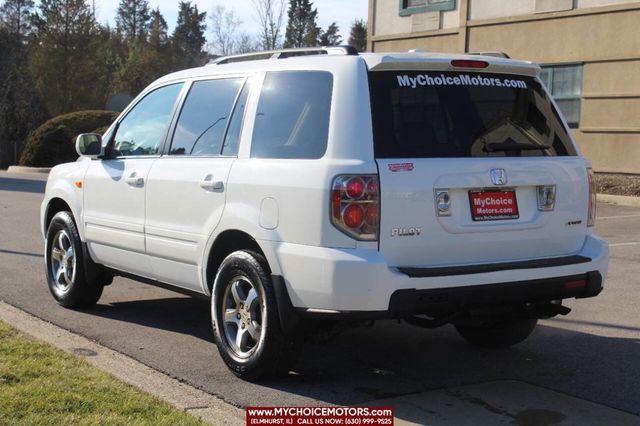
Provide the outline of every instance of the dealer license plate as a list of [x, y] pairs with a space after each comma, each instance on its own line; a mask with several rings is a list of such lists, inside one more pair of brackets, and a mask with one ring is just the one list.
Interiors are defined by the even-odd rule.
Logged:
[[505, 189], [503, 190], [473, 190], [469, 191], [469, 195], [472, 220], [477, 221], [503, 220], [516, 219], [520, 218], [517, 204], [516, 194], [514, 189]]

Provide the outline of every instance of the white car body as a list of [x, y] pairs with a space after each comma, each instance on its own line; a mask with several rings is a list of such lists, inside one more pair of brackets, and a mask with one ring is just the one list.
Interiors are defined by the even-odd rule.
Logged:
[[[241, 232], [254, 240], [264, 254], [273, 275], [283, 277], [291, 304], [299, 311], [329, 316], [355, 312], [387, 313], [394, 294], [530, 281], [599, 273], [603, 282], [607, 272], [608, 246], [587, 227], [589, 198], [588, 162], [582, 155], [559, 157], [376, 159], [372, 145], [373, 135], [368, 73], [380, 70], [455, 71], [451, 60], [485, 60], [489, 65], [483, 72], [536, 77], [540, 69], [532, 63], [487, 56], [406, 53], [402, 54], [324, 55], [209, 65], [164, 76], [144, 90], [119, 117], [124, 117], [147, 93], [169, 83], [184, 82], [179, 99], [184, 99], [193, 81], [238, 76], [252, 80], [237, 157], [180, 157], [165, 154], [108, 160], [86, 159], [51, 169], [42, 208], [43, 236], [53, 209], [62, 201], [69, 206], [92, 260], [117, 271], [170, 285], [176, 289], [209, 295], [214, 274], [209, 259], [218, 237], [226, 232]], [[314, 70], [330, 72], [334, 78], [326, 155], [317, 160], [250, 158], [253, 129], [264, 73], [287, 70]], [[361, 241], [344, 234], [331, 223], [330, 210], [332, 179], [345, 174], [379, 175], [381, 198], [379, 240]], [[505, 169], [509, 186], [518, 190], [519, 218], [508, 221], [473, 221], [469, 214], [468, 190], [494, 187], [490, 173], [493, 168]], [[557, 185], [554, 211], [539, 211], [536, 202], [536, 186]], [[443, 188], [450, 191], [452, 210], [450, 216], [437, 216], [433, 191]], [[544, 265], [545, 259], [566, 258], [580, 255], [589, 261]], [[480, 269], [478, 265], [511, 264], [515, 267]], [[103, 136], [108, 141], [118, 121]]]

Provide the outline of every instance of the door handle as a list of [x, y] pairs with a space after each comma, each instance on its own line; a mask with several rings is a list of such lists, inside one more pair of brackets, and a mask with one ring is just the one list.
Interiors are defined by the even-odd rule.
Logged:
[[144, 184], [144, 178], [142, 177], [138, 177], [136, 172], [132, 172], [125, 180], [128, 185], [135, 187], [142, 187]]
[[208, 174], [200, 183], [200, 187], [206, 190], [222, 190], [223, 188], [223, 183], [224, 182], [215, 180], [212, 174]]

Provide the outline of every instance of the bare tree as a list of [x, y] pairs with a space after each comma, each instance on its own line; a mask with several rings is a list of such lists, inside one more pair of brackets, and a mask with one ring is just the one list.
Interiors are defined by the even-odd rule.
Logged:
[[260, 37], [260, 41], [261, 47], [265, 50], [270, 50], [275, 49], [280, 46], [281, 30], [282, 24], [285, 12], [285, 0], [252, 0], [257, 13], [258, 21], [261, 26]]
[[240, 41], [240, 36], [237, 31], [242, 22], [236, 15], [233, 9], [227, 9], [223, 6], [218, 4], [214, 8], [210, 18], [212, 38], [211, 46], [215, 53], [224, 56], [230, 55], [236, 52], [237, 45]]
[[259, 47], [257, 42], [254, 36], [250, 34], [245, 32], [241, 32], [238, 36], [236, 41], [235, 53], [241, 54], [255, 52]]

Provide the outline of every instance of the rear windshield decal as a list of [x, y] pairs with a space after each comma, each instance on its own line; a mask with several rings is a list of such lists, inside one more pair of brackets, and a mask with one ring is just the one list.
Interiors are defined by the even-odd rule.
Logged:
[[461, 74], [454, 76], [441, 74], [437, 75], [433, 74], [420, 74], [414, 77], [406, 75], [397, 75], [397, 79], [399, 87], [410, 87], [414, 89], [419, 86], [477, 86], [498, 87], [527, 89], [527, 84], [524, 80], [502, 78], [488, 77], [465, 74]]

